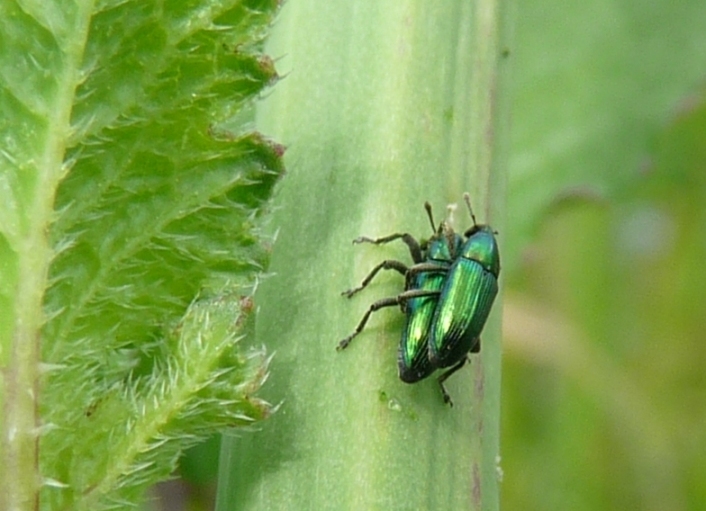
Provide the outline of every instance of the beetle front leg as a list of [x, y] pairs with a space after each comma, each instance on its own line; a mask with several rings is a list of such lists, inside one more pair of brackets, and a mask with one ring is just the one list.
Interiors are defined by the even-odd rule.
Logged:
[[408, 246], [412, 259], [415, 263], [419, 263], [423, 261], [422, 252], [419, 242], [411, 235], [407, 233], [396, 233], [391, 235], [374, 239], [363, 236], [355, 239], [353, 242], [354, 244], [361, 243], [384, 244], [395, 240], [400, 239]]

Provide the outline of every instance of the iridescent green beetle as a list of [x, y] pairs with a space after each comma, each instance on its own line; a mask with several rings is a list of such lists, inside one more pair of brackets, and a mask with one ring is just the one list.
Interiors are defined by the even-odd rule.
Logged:
[[[414, 383], [428, 377], [436, 368], [428, 358], [428, 340], [433, 317], [439, 296], [451, 264], [462, 246], [463, 239], [442, 221], [424, 248], [424, 264], [418, 264], [410, 268], [406, 276], [406, 290], [417, 290], [426, 294], [411, 298], [402, 304], [406, 317], [404, 328], [398, 351], [398, 371], [400, 379], [407, 383]], [[430, 206], [426, 203], [427, 210], [433, 227]], [[446, 394], [443, 384], [440, 379], [441, 391]]]
[[451, 400], [444, 386], [444, 381], [466, 363], [468, 354], [480, 351], [480, 335], [497, 292], [497, 280], [500, 270], [498, 249], [492, 228], [486, 225], [477, 225], [467, 193], [464, 197], [474, 224], [464, 234], [466, 241], [443, 221], [435, 228], [430, 203], [424, 203], [434, 234], [429, 240], [420, 244], [410, 234], [395, 234], [379, 239], [359, 238], [354, 243], [366, 242], [379, 244], [402, 239], [408, 246], [415, 265], [408, 267], [400, 261], [387, 260], [377, 265], [359, 287], [342, 293], [349, 297], [366, 287], [381, 269], [394, 269], [405, 276], [405, 290], [397, 296], [380, 300], [371, 305], [352, 334], [341, 341], [337, 349], [342, 350], [362, 331], [372, 312], [384, 307], [399, 305], [407, 315], [398, 353], [399, 378], [406, 383], [414, 383], [427, 377], [437, 369], [450, 367], [438, 379], [444, 401], [452, 406]]
[[[499, 250], [493, 229], [488, 225], [478, 225], [471, 207], [468, 194], [463, 194], [474, 225], [464, 233], [466, 240], [446, 275], [436, 306], [429, 335], [428, 350], [428, 357], [432, 365], [437, 368], [452, 367], [442, 376], [441, 383], [466, 363], [468, 353], [480, 351], [480, 336], [498, 291], [498, 279], [500, 271], [500, 263]], [[444, 392], [445, 402], [451, 402], [448, 394]]]

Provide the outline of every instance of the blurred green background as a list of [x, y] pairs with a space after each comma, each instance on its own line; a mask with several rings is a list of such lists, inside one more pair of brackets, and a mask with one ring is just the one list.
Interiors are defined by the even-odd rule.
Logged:
[[[502, 508], [510, 510], [668, 510], [673, 511], [706, 509], [706, 254], [706, 2], [700, 0], [655, 1], [651, 0], [535, 0], [516, 4], [514, 45], [508, 49], [512, 60], [513, 126], [505, 229], [500, 234], [504, 260], [504, 348], [502, 428]], [[217, 464], [216, 440], [191, 452], [181, 465], [186, 487], [161, 487], [163, 495], [185, 491], [189, 498], [187, 509], [212, 509], [211, 498]]]
[[560, 2], [545, 0], [518, 6], [513, 105], [514, 116], [507, 226], [512, 261], [505, 285], [502, 465], [505, 475], [501, 498], [505, 509], [542, 510], [706, 510], [706, 376], [706, 309], [706, 98], [706, 3], [697, 1], [655, 2], [620, 1]]

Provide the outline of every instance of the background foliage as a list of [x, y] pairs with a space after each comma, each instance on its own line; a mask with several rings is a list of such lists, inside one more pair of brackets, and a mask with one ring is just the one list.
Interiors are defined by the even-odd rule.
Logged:
[[513, 90], [513, 123], [506, 259], [511, 257], [506, 300], [502, 446], [505, 477], [501, 496], [505, 509], [551, 510], [704, 509], [706, 437], [703, 432], [705, 383], [703, 333], [705, 324], [706, 274], [703, 269], [706, 245], [702, 227], [706, 216], [706, 96], [706, 34], [700, 26], [706, 12], [704, 3], [687, 0], [669, 3], [618, 0], [583, 3], [540, 0], [518, 4]]

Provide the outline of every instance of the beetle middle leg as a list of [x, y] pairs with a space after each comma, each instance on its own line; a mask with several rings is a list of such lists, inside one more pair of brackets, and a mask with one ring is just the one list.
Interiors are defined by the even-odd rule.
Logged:
[[374, 268], [358, 287], [347, 290], [340, 294], [349, 298], [366, 287], [380, 270], [384, 269], [386, 270], [393, 269], [403, 275], [406, 275], [409, 269], [404, 263], [394, 260], [385, 260]]
[[373, 279], [380, 270], [384, 270], [393, 269], [407, 278], [408, 280], [421, 273], [433, 272], [438, 273], [444, 273], [448, 271], [448, 265], [441, 264], [437, 262], [430, 263], [426, 262], [419, 263], [409, 267], [400, 261], [392, 260], [385, 260], [374, 268], [358, 287], [347, 290], [340, 294], [349, 298], [369, 285]]

